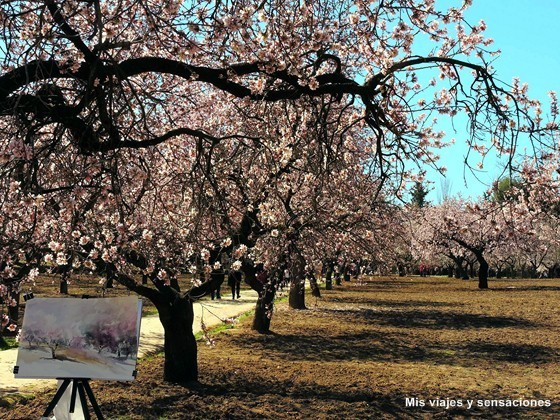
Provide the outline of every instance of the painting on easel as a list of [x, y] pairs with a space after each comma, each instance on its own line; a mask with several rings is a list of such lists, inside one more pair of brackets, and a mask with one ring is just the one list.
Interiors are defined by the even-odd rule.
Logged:
[[75, 299], [55, 298], [37, 298], [27, 301], [24, 316], [18, 352], [16, 378], [82, 378], [108, 380], [133, 380], [136, 367], [141, 313], [141, 301], [135, 297], [117, 298]]

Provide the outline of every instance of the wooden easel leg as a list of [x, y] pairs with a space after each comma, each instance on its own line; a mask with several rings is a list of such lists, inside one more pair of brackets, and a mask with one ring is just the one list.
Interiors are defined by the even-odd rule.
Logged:
[[78, 385], [78, 381], [77, 380], [73, 380], [72, 383], [72, 389], [70, 403], [69, 413], [74, 413], [75, 409], [76, 395]]
[[80, 399], [85, 420], [90, 420], [91, 417], [88, 408], [87, 403], [87, 399], [86, 395], [84, 391], [84, 387], [82, 382], [81, 380], [78, 384], [78, 388], [77, 388]]
[[99, 420], [103, 420], [104, 418], [101, 412], [100, 408], [97, 403], [95, 397], [91, 388], [88, 380], [82, 380], [81, 382], [90, 401], [93, 409], [96, 415]]

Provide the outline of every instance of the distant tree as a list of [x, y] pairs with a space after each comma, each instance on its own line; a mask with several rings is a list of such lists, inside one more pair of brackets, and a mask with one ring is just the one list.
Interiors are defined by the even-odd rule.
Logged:
[[428, 207], [424, 213], [423, 224], [425, 228], [422, 233], [421, 239], [428, 246], [437, 246], [442, 254], [450, 256], [460, 268], [461, 264], [451, 256], [461, 255], [455, 249], [459, 247], [475, 256], [479, 266], [478, 275], [479, 289], [488, 289], [488, 272], [489, 268], [488, 259], [496, 247], [507, 239], [513, 236], [514, 230], [509, 213], [504, 211], [503, 207], [491, 201], [481, 201], [472, 203], [461, 200], [450, 200], [438, 206]]
[[428, 203], [425, 198], [429, 192], [420, 181], [417, 181], [411, 191], [411, 203], [416, 206], [420, 208], [424, 207]]
[[499, 179], [495, 181], [492, 187], [491, 200], [500, 203], [504, 202], [508, 199], [512, 199], [516, 197], [521, 189], [522, 185], [522, 181], [519, 179], [508, 177], [504, 177], [506, 178]]
[[451, 195], [452, 183], [449, 179], [450, 178], [441, 178], [440, 183], [440, 187], [438, 193], [438, 203], [440, 204], [444, 202], [449, 199], [450, 199]]

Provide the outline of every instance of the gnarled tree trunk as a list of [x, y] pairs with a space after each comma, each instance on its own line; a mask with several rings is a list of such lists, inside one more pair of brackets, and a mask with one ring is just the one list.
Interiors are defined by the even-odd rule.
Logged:
[[479, 255], [481, 256], [477, 255], [477, 259], [479, 263], [478, 280], [479, 278], [478, 287], [480, 289], [488, 289], [488, 276], [489, 266], [487, 262], [484, 258], [482, 254]]
[[[20, 297], [21, 297], [20, 293], [16, 291], [11, 293], [11, 295], [12, 299], [17, 303], [13, 306], [11, 305], [8, 306], [8, 317], [15, 323], [17, 323], [19, 319]], [[15, 336], [15, 331], [14, 334]]]
[[69, 271], [70, 267], [68, 266], [63, 266], [61, 275], [59, 291], [60, 294], [68, 294], [68, 285]]
[[257, 301], [255, 312], [253, 320], [252, 329], [262, 334], [266, 334], [270, 333], [270, 326], [274, 305], [275, 289], [270, 285], [266, 285], [259, 294], [259, 297]]
[[321, 297], [321, 294], [318, 283], [317, 284], [317, 279], [314, 272], [312, 272], [306, 276], [309, 280], [311, 291], [312, 296], [315, 297]]
[[193, 325], [194, 317], [193, 304], [189, 297], [181, 297], [170, 303], [171, 304], [158, 307], [159, 317], [164, 329], [164, 351], [165, 355], [164, 370], [164, 381], [184, 383], [198, 380], [197, 354], [197, 345], [193, 331]]
[[255, 309], [252, 326], [252, 329], [262, 334], [266, 334], [270, 333], [270, 326], [276, 289], [273, 284], [270, 284], [271, 278], [267, 279], [269, 283], [264, 284], [256, 278], [256, 267], [250, 263], [244, 262], [242, 268], [245, 275], [245, 282], [254, 290], [258, 293], [258, 298]]
[[294, 250], [291, 255], [292, 260], [291, 269], [291, 279], [289, 297], [289, 307], [293, 309], [306, 309], [305, 302], [305, 260], [301, 254], [296, 250]]
[[325, 289], [328, 290], [332, 290], [333, 288], [332, 281], [333, 271], [331, 267], [329, 266], [326, 271], [325, 284]]
[[166, 285], [158, 279], [152, 279], [157, 289], [154, 289], [138, 284], [130, 277], [120, 273], [114, 278], [129, 289], [149, 299], [157, 308], [160, 321], [164, 329], [164, 351], [165, 355], [164, 368], [164, 381], [183, 383], [197, 381], [198, 376], [197, 357], [197, 345], [193, 331], [194, 314], [193, 301], [207, 295], [216, 286], [212, 280], [193, 288], [186, 294], [181, 294], [180, 290]]

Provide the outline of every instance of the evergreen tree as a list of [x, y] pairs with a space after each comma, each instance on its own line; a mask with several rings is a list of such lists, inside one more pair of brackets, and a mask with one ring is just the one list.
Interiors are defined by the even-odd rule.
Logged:
[[429, 191], [425, 189], [424, 185], [419, 181], [417, 181], [411, 191], [411, 203], [415, 205], [420, 208], [424, 207], [428, 203], [425, 198]]

